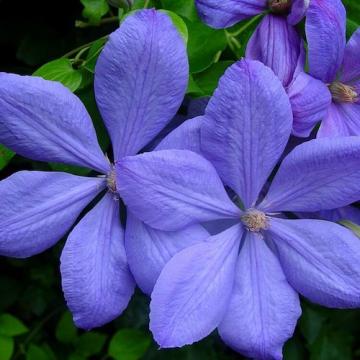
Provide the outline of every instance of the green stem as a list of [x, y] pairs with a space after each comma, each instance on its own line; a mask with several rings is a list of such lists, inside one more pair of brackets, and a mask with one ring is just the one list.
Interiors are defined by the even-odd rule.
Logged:
[[113, 23], [114, 22], [118, 22], [119, 20], [118, 16], [112, 16], [114, 17], [110, 17], [102, 19], [101, 19], [99, 23], [94, 24], [86, 22], [84, 22], [80, 20], [76, 21], [75, 26], [76, 27], [81, 28], [85, 28], [89, 27], [98, 26], [105, 24]]
[[144, 9], [148, 8], [150, 1], [151, 0], [145, 0], [144, 5]]
[[108, 35], [106, 35], [98, 39], [92, 41], [88, 43], [82, 45], [70, 51], [62, 56], [62, 58], [66, 58], [70, 57], [75, 54], [76, 54], [80, 51], [86, 48], [88, 48], [95, 42], [101, 39], [106, 39], [110, 36]]
[[229, 35], [233, 37], [235, 37], [239, 35], [247, 29], [253, 24], [261, 17], [266, 13], [261, 13], [254, 17], [236, 31], [233, 33], [228, 32]]

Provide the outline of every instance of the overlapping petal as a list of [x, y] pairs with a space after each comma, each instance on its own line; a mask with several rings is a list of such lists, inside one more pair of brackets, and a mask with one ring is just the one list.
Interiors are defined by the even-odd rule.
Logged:
[[221, 79], [218, 87], [208, 105], [201, 129], [201, 150], [216, 168], [223, 181], [238, 194], [246, 207], [251, 207], [256, 200], [262, 188], [284, 149], [290, 135], [292, 124], [292, 113], [289, 100], [281, 83], [271, 70], [259, 62], [251, 60], [241, 60], [229, 68]]
[[210, 334], [220, 323], [227, 309], [228, 302], [232, 291], [239, 244], [242, 236], [242, 226], [238, 224], [218, 235], [212, 237], [207, 241], [188, 248], [175, 255], [164, 268], [156, 284], [152, 295], [150, 319], [150, 327], [155, 339], [161, 347], [177, 347], [195, 342]]
[[181, 230], [167, 232], [154, 229], [139, 220], [128, 210], [127, 218], [125, 242], [126, 252], [128, 258], [128, 262], [137, 284], [143, 292], [150, 295], [157, 280], [163, 268], [166, 264], [175, 254], [184, 249], [205, 240], [209, 237], [209, 233], [200, 225], [193, 225]]
[[21, 171], [0, 182], [0, 196], [1, 200], [0, 215], [0, 255], [24, 258], [37, 254], [52, 246], [65, 235], [85, 207], [106, 185], [103, 179], [80, 177], [65, 173], [51, 172]]
[[318, 138], [327, 137], [360, 136], [360, 104], [338, 103], [332, 103], [328, 111], [327, 115], [322, 122], [317, 135]]
[[212, 165], [206, 160], [194, 152], [183, 150], [163, 150], [124, 158], [116, 164], [117, 176], [117, 188], [127, 206], [143, 221], [154, 228], [167, 231], [177, 230], [195, 223], [223, 218], [239, 218], [241, 211], [230, 201], [221, 181]]
[[360, 241], [351, 231], [337, 224], [320, 220], [295, 220], [271, 219], [270, 230], [283, 269], [290, 284], [300, 293], [312, 301], [328, 307], [345, 308], [359, 307], [360, 303]]
[[334, 80], [337, 72], [342, 64], [346, 40], [345, 34], [346, 30], [346, 12], [341, 0], [311, 0], [306, 16], [306, 35], [308, 43], [308, 54], [310, 74], [316, 78], [328, 83]]
[[283, 161], [274, 179], [267, 195], [259, 207], [265, 211], [315, 211], [338, 208], [352, 203], [360, 198], [360, 137], [343, 137], [334, 139], [325, 138], [308, 141], [296, 147]]
[[301, 39], [295, 28], [286, 21], [286, 18], [270, 14], [264, 17], [249, 40], [246, 50], [246, 58], [260, 61], [264, 64], [272, 69], [282, 82], [285, 87], [291, 83], [297, 66], [302, 44]]
[[282, 359], [282, 348], [286, 340], [292, 336], [298, 319], [301, 313], [299, 298], [297, 294], [288, 283], [282, 270], [279, 261], [266, 244], [262, 235], [254, 233], [248, 233], [238, 259], [233, 291], [226, 315], [219, 327], [220, 336], [229, 346], [250, 358], [261, 359]]
[[316, 124], [318, 122], [324, 119], [327, 115], [331, 102], [331, 95], [326, 85], [321, 81], [314, 78], [301, 71], [291, 84], [287, 90], [292, 108], [293, 114], [293, 135], [301, 137], [308, 137]]
[[287, 18], [288, 23], [292, 25], [295, 25], [301, 21], [305, 15], [309, 6], [310, 2], [310, 0], [293, 0], [292, 3], [291, 11]]
[[197, 117], [186, 121], [170, 133], [162, 140], [156, 148], [156, 150], [175, 149], [184, 150], [188, 150], [201, 154], [200, 143], [200, 127], [203, 120], [203, 116], [199, 116]]
[[341, 81], [347, 82], [355, 80], [359, 80], [360, 76], [360, 63], [359, 59], [360, 47], [360, 27], [353, 34], [349, 40], [345, 48], [344, 58], [343, 63], [341, 77]]
[[0, 142], [20, 155], [36, 160], [54, 162], [59, 162], [91, 168], [104, 173], [109, 172], [109, 165], [98, 144], [95, 131], [91, 120], [84, 106], [79, 99], [60, 83], [44, 80], [38, 77], [22, 76], [12, 74], [0, 73]]
[[188, 78], [188, 64], [184, 42], [171, 20], [166, 14], [152, 9], [140, 11], [127, 18], [118, 30], [113, 33], [100, 56], [95, 70], [95, 92], [98, 105], [112, 140], [115, 159], [119, 159], [123, 156], [135, 154], [157, 135], [160, 130], [172, 119], [181, 103], [186, 89]]
[[267, 0], [225, 0], [221, 1], [215, 0], [196, 0], [195, 3], [200, 17], [205, 23], [214, 28], [224, 28], [229, 27], [240, 21], [252, 16], [259, 14], [267, 9]]
[[63, 291], [68, 305], [73, 314], [74, 321], [77, 326], [87, 330], [104, 325], [119, 316], [126, 307], [133, 293], [135, 285], [127, 263], [124, 245], [124, 232], [121, 226], [119, 216], [119, 204], [109, 192], [103, 198], [79, 223], [73, 230], [69, 236], [61, 256], [61, 270]]

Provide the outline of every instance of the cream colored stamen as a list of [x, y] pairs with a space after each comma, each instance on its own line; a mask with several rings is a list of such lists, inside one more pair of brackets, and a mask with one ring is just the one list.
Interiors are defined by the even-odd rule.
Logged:
[[114, 168], [113, 167], [109, 173], [108, 172], [107, 179], [107, 184], [108, 190], [112, 193], [116, 194], [117, 193], [116, 184], [116, 173]]
[[343, 103], [355, 103], [358, 99], [358, 95], [354, 87], [344, 84], [340, 82], [333, 82], [328, 86], [330, 91], [332, 95], [332, 99], [336, 102]]
[[268, 219], [266, 215], [262, 212], [255, 209], [250, 209], [245, 212], [245, 213], [241, 218], [242, 223], [244, 224], [247, 229], [248, 230], [252, 232], [259, 232], [268, 228]]

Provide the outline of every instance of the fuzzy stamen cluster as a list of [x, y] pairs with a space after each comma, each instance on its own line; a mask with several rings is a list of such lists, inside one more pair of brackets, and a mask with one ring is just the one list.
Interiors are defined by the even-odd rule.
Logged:
[[117, 193], [116, 184], [116, 175], [115, 170], [113, 167], [109, 173], [108, 172], [107, 179], [107, 185], [108, 189], [111, 193], [115, 194]]
[[245, 212], [245, 213], [241, 218], [241, 220], [244, 225], [247, 229], [248, 230], [252, 232], [259, 232], [268, 228], [268, 219], [264, 212], [254, 209], [250, 209]]
[[329, 85], [329, 89], [332, 95], [332, 97], [335, 102], [344, 103], [355, 103], [358, 99], [358, 93], [356, 92], [354, 87], [344, 84], [340, 82], [334, 82]]

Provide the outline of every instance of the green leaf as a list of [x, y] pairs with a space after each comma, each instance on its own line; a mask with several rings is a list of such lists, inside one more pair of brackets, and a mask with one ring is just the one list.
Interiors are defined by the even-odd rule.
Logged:
[[306, 350], [304, 347], [303, 342], [300, 341], [297, 337], [293, 337], [286, 343], [283, 350], [284, 360], [301, 360], [306, 359]]
[[322, 333], [316, 340], [310, 349], [310, 360], [353, 360], [351, 347], [352, 343], [352, 338], [351, 334], [344, 332], [339, 332], [328, 329], [328, 330], [322, 332]]
[[84, 8], [82, 15], [89, 20], [90, 23], [94, 24], [98, 24], [103, 16], [109, 11], [109, 6], [106, 0], [80, 0]]
[[87, 56], [85, 62], [83, 66], [89, 71], [93, 73], [94, 73], [95, 69], [95, 67], [98, 57], [104, 46], [107, 40], [106, 38], [101, 38], [97, 40], [91, 45], [91, 46], [87, 54]]
[[151, 341], [149, 335], [142, 331], [133, 329], [122, 329], [117, 332], [113, 337], [110, 342], [108, 353], [112, 357], [117, 360], [137, 360], [141, 358], [145, 353], [150, 345]]
[[224, 30], [215, 30], [198, 21], [194, 22], [186, 21], [189, 34], [188, 47], [188, 53], [191, 73], [197, 73], [206, 69], [217, 60], [227, 45], [226, 35]]
[[179, 16], [175, 13], [171, 11], [165, 10], [159, 10], [162, 12], [168, 15], [171, 19], [174, 25], [177, 29], [184, 40], [185, 42], [186, 45], [188, 41], [188, 32], [187, 27], [185, 23], [180, 16]]
[[187, 94], [192, 96], [193, 97], [200, 97], [204, 96], [204, 94], [202, 90], [198, 85], [191, 74], [190, 73], [188, 87], [186, 93]]
[[85, 168], [83, 167], [70, 165], [58, 163], [48, 163], [51, 169], [55, 171], [65, 172], [70, 173], [75, 175], [84, 176], [88, 175], [91, 171], [91, 169]]
[[234, 63], [231, 61], [220, 61], [212, 65], [205, 71], [198, 74], [194, 74], [194, 79], [199, 88], [200, 88], [205, 96], [211, 96], [216, 88], [218, 84], [220, 78], [224, 73], [228, 67]]
[[40, 347], [36, 345], [32, 344], [30, 344], [29, 348], [26, 354], [26, 360], [49, 360], [49, 358], [46, 352]]
[[0, 170], [1, 170], [7, 166], [7, 165], [15, 154], [15, 153], [0, 144]]
[[71, 313], [67, 311], [65, 311], [59, 321], [56, 327], [55, 335], [57, 340], [65, 344], [72, 343], [76, 340], [77, 336], [77, 330], [73, 322]]
[[171, 11], [178, 14], [179, 15], [186, 18], [191, 21], [196, 21], [198, 18], [194, 0], [183, 0], [179, 1], [169, 0], [161, 0], [162, 6], [163, 8]]
[[0, 335], [4, 335], [10, 337], [20, 335], [25, 333], [28, 332], [28, 328], [18, 319], [10, 314], [5, 313], [1, 315], [0, 316]]
[[300, 329], [302, 334], [310, 345], [313, 344], [316, 339], [321, 331], [327, 318], [324, 314], [319, 311], [315, 310], [308, 306], [304, 304], [302, 307], [302, 315], [299, 323]]
[[61, 82], [64, 86], [68, 87], [73, 92], [78, 89], [82, 81], [82, 77], [81, 72], [73, 68], [70, 60], [65, 58], [61, 58], [50, 62], [42, 66], [34, 72], [33, 76], [39, 76], [47, 80], [57, 81]]
[[14, 342], [13, 338], [0, 335], [0, 360], [10, 360], [13, 353], [14, 347]]
[[89, 332], [83, 334], [79, 337], [77, 342], [76, 349], [77, 354], [85, 356], [91, 356], [96, 354], [100, 352], [102, 349], [104, 345], [106, 340], [106, 336], [103, 334], [96, 332]]

